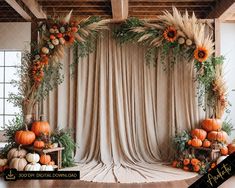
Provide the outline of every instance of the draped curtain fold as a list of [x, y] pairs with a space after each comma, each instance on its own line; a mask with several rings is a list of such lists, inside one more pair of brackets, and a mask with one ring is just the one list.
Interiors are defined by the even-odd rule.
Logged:
[[176, 133], [186, 129], [190, 129], [198, 125], [201, 119], [205, 117], [205, 112], [198, 106], [196, 92], [196, 83], [194, 79], [195, 74], [192, 62], [187, 62], [183, 59], [179, 58], [174, 66], [167, 71], [163, 70], [159, 50], [156, 66], [146, 64], [144, 55], [145, 49], [134, 44], [119, 45], [112, 37], [112, 33], [107, 31], [103, 36], [98, 39], [96, 51], [85, 58], [80, 59], [74, 74], [70, 74], [70, 65], [73, 59], [71, 50], [68, 49], [63, 61], [65, 81], [59, 86], [57, 90], [53, 91], [45, 102], [44, 110], [52, 127], [66, 128], [70, 128], [74, 130], [74, 137], [79, 147], [76, 151], [75, 159], [79, 164], [79, 168], [82, 174], [82, 179], [95, 181], [128, 182], [133, 180], [128, 179], [128, 173], [137, 179], [133, 182], [144, 181], [162, 181], [176, 178], [192, 176], [180, 171], [163, 168], [162, 161], [168, 161], [172, 156], [172, 152], [171, 139]]

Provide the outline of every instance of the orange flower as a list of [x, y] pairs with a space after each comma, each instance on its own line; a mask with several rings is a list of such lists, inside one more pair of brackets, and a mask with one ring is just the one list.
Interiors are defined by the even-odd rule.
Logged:
[[190, 159], [184, 159], [184, 161], [183, 162], [185, 166], [189, 164], [190, 164]]
[[177, 36], [177, 32], [175, 28], [171, 26], [169, 27], [164, 31], [163, 35], [166, 40], [170, 42], [174, 42], [176, 40]]
[[194, 158], [192, 160], [191, 158], [191, 163], [193, 166], [198, 165], [200, 161], [198, 159]]
[[197, 59], [199, 62], [203, 62], [207, 60], [208, 56], [208, 51], [205, 47], [201, 46], [199, 46], [199, 48], [198, 46], [194, 52], [194, 56], [196, 60]]

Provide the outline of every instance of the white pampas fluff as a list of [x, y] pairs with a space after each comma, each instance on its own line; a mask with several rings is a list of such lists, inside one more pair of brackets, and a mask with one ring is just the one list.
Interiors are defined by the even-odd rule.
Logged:
[[65, 23], [69, 23], [69, 22], [71, 18], [72, 12], [74, 10], [72, 10], [68, 13], [70, 14], [67, 14], [63, 20]]

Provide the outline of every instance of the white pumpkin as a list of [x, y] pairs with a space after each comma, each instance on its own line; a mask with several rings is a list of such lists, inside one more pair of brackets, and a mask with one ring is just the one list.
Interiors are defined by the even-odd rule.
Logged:
[[188, 39], [187, 38], [186, 43], [187, 46], [191, 46], [193, 42], [191, 41], [193, 40]]
[[53, 41], [52, 39], [52, 44], [56, 46], [57, 45], [59, 44], [59, 40], [58, 39], [54, 39]]
[[31, 163], [35, 163], [39, 162], [40, 158], [39, 154], [35, 153], [28, 153], [26, 156], [27, 161]]
[[38, 163], [31, 163], [27, 165], [26, 164], [25, 171], [40, 171], [41, 165]]
[[7, 164], [8, 160], [6, 159], [0, 159], [0, 166], [5, 166]]
[[63, 38], [59, 38], [60, 45], [61, 43], [63, 45], [65, 43], [65, 39]]
[[48, 54], [49, 53], [49, 49], [46, 47], [42, 47], [41, 51], [45, 54]]
[[42, 165], [40, 169], [40, 171], [53, 171], [54, 169], [52, 165]]
[[217, 162], [217, 165], [221, 162], [226, 158], [229, 156], [227, 155], [225, 156], [221, 156], [218, 158], [216, 164]]

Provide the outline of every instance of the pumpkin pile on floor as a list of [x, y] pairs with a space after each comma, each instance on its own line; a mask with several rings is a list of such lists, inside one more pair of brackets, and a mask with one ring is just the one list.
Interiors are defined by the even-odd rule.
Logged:
[[[178, 144], [183, 145], [179, 151], [178, 149], [175, 159], [172, 163], [172, 167], [181, 168], [186, 171], [190, 171], [197, 172], [203, 174], [215, 167], [219, 163], [223, 160], [230, 154], [235, 151], [235, 143], [228, 144], [229, 136], [225, 131], [221, 130], [223, 121], [219, 119], [209, 118], [204, 120], [203, 120], [201, 124], [201, 128], [194, 129], [189, 132], [185, 131], [181, 136], [177, 138]], [[211, 159], [208, 153], [204, 148], [207, 148], [219, 150], [219, 156], [215, 159]], [[192, 152], [192, 148], [196, 149], [201, 152], [197, 153]], [[179, 140], [180, 137], [180, 142]]]
[[51, 148], [59, 146], [54, 143], [54, 145], [51, 143], [49, 139], [50, 135], [50, 127], [48, 122], [44, 121], [36, 121], [32, 123], [32, 125], [31, 130], [20, 130], [15, 133], [15, 140], [18, 145], [18, 147], [11, 148], [7, 154], [7, 158], [3, 159], [0, 159], [0, 171], [4, 171], [7, 168], [14, 168], [18, 170], [19, 171], [53, 171], [55, 167], [55, 163], [51, 158], [51, 156], [47, 154], [43, 154], [39, 155], [39, 154], [35, 152], [31, 152], [27, 151], [27, 146], [31, 146], [35, 148], [36, 149]]

